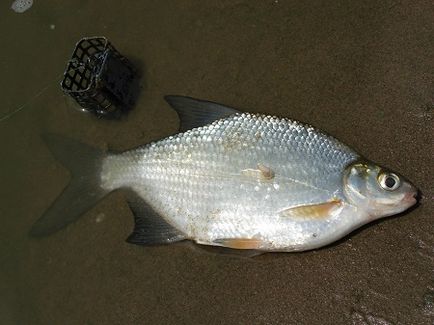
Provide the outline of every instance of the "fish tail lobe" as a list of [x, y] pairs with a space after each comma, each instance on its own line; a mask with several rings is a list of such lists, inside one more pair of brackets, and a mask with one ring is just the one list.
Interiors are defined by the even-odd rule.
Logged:
[[71, 175], [70, 182], [58, 197], [40, 218], [35, 223], [29, 232], [30, 236], [39, 237], [49, 235], [65, 227], [76, 220], [88, 210], [98, 203], [98, 202], [111, 191], [100, 187], [100, 175], [105, 152], [101, 150], [68, 138], [53, 134], [45, 134], [41, 137], [48, 146], [51, 152], [69, 171]]

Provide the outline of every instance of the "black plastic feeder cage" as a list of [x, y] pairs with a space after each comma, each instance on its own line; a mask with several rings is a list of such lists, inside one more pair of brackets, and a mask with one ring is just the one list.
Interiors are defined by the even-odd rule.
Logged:
[[124, 112], [130, 109], [134, 103], [134, 84], [136, 80], [137, 72], [130, 62], [115, 49], [105, 37], [88, 37], [80, 40], [76, 45], [70, 61], [68, 63], [61, 85], [63, 91], [73, 97], [80, 106], [82, 111], [91, 112], [100, 117], [118, 117]]

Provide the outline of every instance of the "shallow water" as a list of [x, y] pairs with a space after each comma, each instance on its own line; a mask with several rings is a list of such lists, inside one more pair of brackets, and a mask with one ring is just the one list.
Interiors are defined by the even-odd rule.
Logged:
[[[5, 0], [0, 10], [0, 104], [0, 117], [22, 107], [20, 112], [0, 122], [1, 165], [0, 174], [0, 323], [5, 324], [302, 324], [430, 324], [434, 321], [433, 148], [433, 22], [431, 1], [366, 1], [362, 3], [339, 1], [158, 1], [52, 1], [34, 1], [32, 8], [20, 15], [11, 10]], [[98, 146], [125, 149], [177, 132], [178, 120], [163, 99], [165, 94], [179, 94], [221, 102], [244, 110], [280, 115], [308, 122], [332, 134], [372, 160], [398, 171], [410, 179], [422, 190], [424, 197], [419, 207], [403, 215], [372, 224], [331, 246], [311, 252], [294, 254], [267, 254], [250, 260], [205, 253], [183, 244], [145, 248], [124, 243], [134, 223], [121, 193], [112, 194], [72, 225], [50, 237], [38, 240], [27, 238], [27, 231], [68, 182], [68, 172], [54, 160], [38, 135], [45, 132], [64, 134]], [[59, 89], [59, 82], [74, 45], [82, 36], [104, 35], [142, 70], [142, 91], [135, 109], [120, 122], [100, 120], [74, 110]]]

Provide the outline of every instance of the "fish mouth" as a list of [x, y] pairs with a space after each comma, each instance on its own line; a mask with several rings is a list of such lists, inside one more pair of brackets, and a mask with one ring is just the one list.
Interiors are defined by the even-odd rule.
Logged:
[[415, 204], [419, 201], [420, 195], [420, 193], [417, 189], [406, 194], [405, 195], [403, 199], [403, 203], [404, 202], [410, 206], [414, 205]]

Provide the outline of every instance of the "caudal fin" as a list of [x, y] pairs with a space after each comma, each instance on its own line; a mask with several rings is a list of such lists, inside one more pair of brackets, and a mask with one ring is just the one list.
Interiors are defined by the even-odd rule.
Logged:
[[31, 236], [39, 237], [51, 234], [65, 227], [69, 224], [77, 219], [105, 196], [109, 192], [100, 188], [100, 173], [102, 161], [104, 155], [103, 151], [71, 139], [52, 134], [47, 134], [42, 137], [52, 153], [71, 173], [71, 179], [68, 185], [40, 219], [36, 221], [30, 231]]

